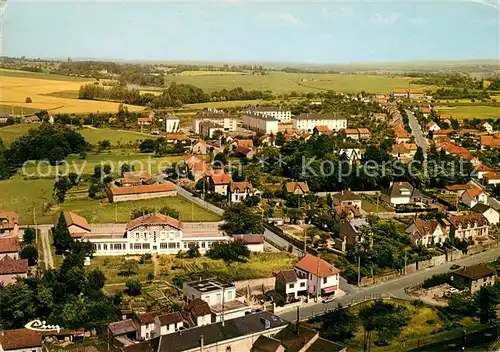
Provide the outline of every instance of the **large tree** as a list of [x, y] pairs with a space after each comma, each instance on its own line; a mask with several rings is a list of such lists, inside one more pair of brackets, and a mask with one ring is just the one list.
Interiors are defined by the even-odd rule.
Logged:
[[371, 338], [374, 331], [377, 333], [377, 342], [380, 344], [387, 344], [389, 340], [399, 335], [403, 327], [408, 324], [410, 317], [408, 310], [406, 307], [389, 303], [379, 299], [369, 305], [362, 307], [359, 312], [359, 317], [364, 329], [364, 352], [368, 349], [371, 344]]
[[19, 256], [23, 259], [27, 259], [28, 261], [29, 266], [32, 266], [36, 264], [38, 259], [38, 253], [37, 249], [34, 246], [30, 245], [29, 246], [25, 246], [21, 251]]
[[228, 234], [261, 234], [264, 232], [264, 228], [262, 218], [259, 214], [255, 213], [253, 209], [248, 207], [242, 203], [236, 203], [227, 208], [224, 212], [223, 216], [224, 224], [220, 225], [220, 229]]
[[246, 243], [241, 240], [236, 240], [236, 241], [224, 243], [214, 243], [212, 247], [208, 252], [207, 250], [207, 256], [213, 259], [221, 259], [229, 264], [234, 261], [245, 262], [250, 255], [250, 251]]
[[58, 253], [63, 253], [68, 252], [73, 244], [74, 240], [69, 232], [65, 218], [63, 212], [61, 212], [55, 229], [53, 237], [54, 241], [53, 245]]
[[356, 315], [350, 312], [349, 309], [343, 307], [339, 304], [334, 310], [318, 318], [322, 324], [321, 333], [320, 331], [321, 336], [327, 339], [335, 341], [344, 341], [353, 337], [359, 326], [359, 321]]
[[29, 227], [24, 230], [23, 238], [23, 242], [25, 245], [29, 245], [33, 243], [35, 240], [36, 234], [34, 229]]

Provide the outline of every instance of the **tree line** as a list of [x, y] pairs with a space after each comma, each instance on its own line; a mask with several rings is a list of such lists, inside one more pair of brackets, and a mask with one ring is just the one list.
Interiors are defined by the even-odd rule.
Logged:
[[31, 160], [47, 160], [53, 165], [62, 160], [68, 155], [74, 153], [78, 153], [86, 149], [88, 145], [82, 135], [63, 125], [43, 123], [38, 129], [30, 129], [27, 134], [22, 136], [17, 139], [8, 147], [4, 147], [0, 140], [0, 179], [8, 178], [14, 171], [26, 161]]
[[193, 85], [187, 84], [179, 84], [172, 82], [170, 86], [163, 91], [161, 95], [156, 95], [149, 93], [141, 94], [139, 90], [135, 89], [128, 89], [121, 86], [117, 86], [109, 88], [94, 84], [87, 84], [80, 87], [79, 94], [79, 99], [94, 100], [110, 100], [134, 105], [147, 106], [154, 108], [175, 107], [180, 107], [185, 104], [203, 103], [213, 101], [252, 100], [261, 99], [270, 100], [273, 96], [272, 91], [245, 90], [239, 87], [229, 90], [225, 89], [208, 94], [201, 89]]

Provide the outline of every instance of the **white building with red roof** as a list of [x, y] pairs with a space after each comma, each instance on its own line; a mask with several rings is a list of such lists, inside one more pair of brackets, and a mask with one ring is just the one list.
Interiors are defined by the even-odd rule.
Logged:
[[334, 295], [339, 289], [340, 270], [336, 268], [331, 264], [321, 258], [308, 254], [306, 254], [295, 266], [295, 271], [299, 279], [307, 279], [307, 292], [312, 296]]
[[21, 249], [20, 246], [19, 239], [16, 237], [9, 237], [7, 238], [0, 238], [0, 259], [1, 259], [6, 256], [8, 256], [13, 259], [19, 259], [19, 253]]
[[28, 259], [13, 259], [9, 256], [4, 256], [0, 261], [0, 284], [7, 284], [14, 283], [18, 277], [23, 278], [27, 278], [28, 268]]
[[67, 222], [69, 231], [74, 238], [91, 242], [94, 246], [96, 256], [131, 255], [139, 255], [147, 253], [168, 254], [176, 254], [180, 251], [186, 251], [192, 247], [198, 247], [202, 254], [212, 247], [212, 243], [229, 241], [232, 239], [219, 231], [218, 226], [209, 226], [209, 224], [190, 224], [185, 226], [181, 221], [160, 213], [151, 213], [132, 220], [125, 224], [88, 224], [84, 218], [72, 213], [65, 213], [65, 219], [72, 219]]

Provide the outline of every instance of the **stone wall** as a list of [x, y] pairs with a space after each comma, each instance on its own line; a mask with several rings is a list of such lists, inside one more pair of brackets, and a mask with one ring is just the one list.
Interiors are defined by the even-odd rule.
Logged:
[[249, 291], [251, 295], [259, 295], [265, 292], [270, 290], [274, 290], [275, 286], [275, 277], [268, 277], [270, 278], [257, 279], [237, 281], [235, 282], [236, 290], [239, 294], [244, 295]]

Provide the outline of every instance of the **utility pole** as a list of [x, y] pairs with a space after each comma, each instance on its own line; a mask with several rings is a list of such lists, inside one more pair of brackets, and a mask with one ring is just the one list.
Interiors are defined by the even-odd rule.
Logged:
[[405, 249], [404, 254], [405, 254], [404, 259], [404, 275], [408, 274], [407, 273], [407, 253]]
[[377, 191], [376, 196], [376, 212], [378, 218], [379, 216], [379, 194]]
[[316, 302], [320, 301], [319, 300], [320, 282], [319, 273], [320, 259], [321, 258], [317, 257], [317, 265], [316, 280], [317, 278], [316, 287]]
[[358, 253], [358, 278], [357, 283], [358, 281], [358, 287], [360, 287], [360, 278], [361, 280], [360, 273], [360, 267], [361, 259]]
[[307, 253], [307, 228], [305, 228], [304, 231], [304, 246], [303, 255], [304, 257]]

